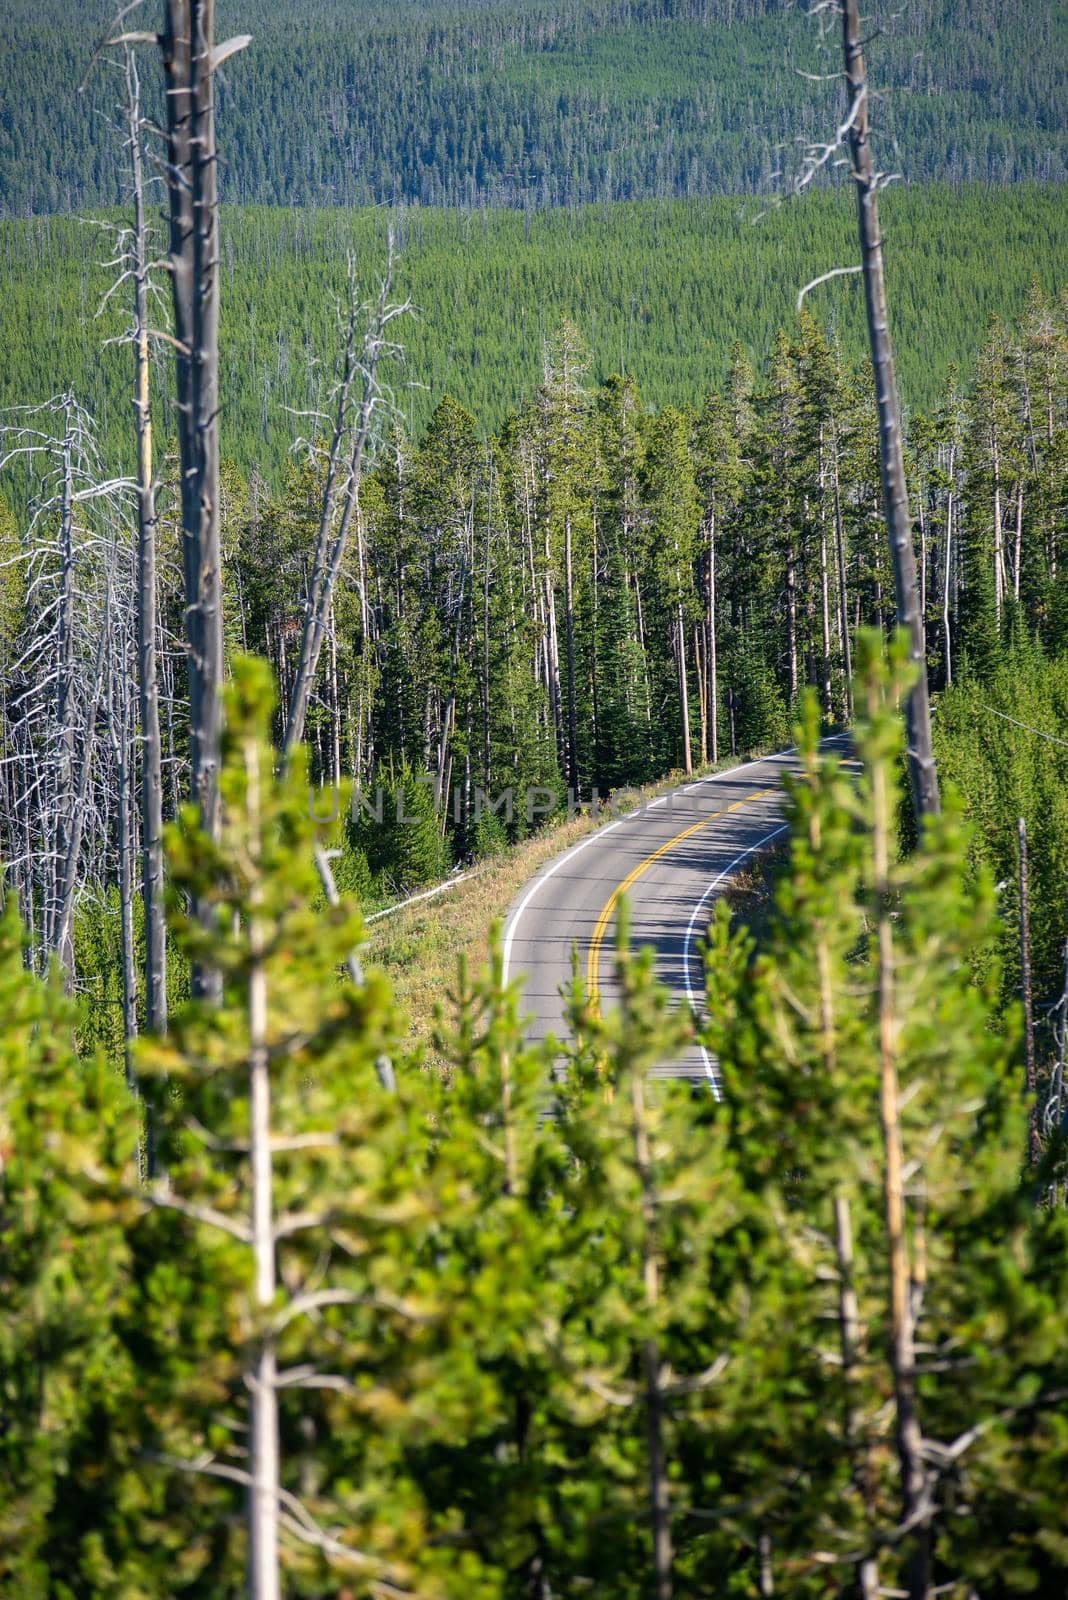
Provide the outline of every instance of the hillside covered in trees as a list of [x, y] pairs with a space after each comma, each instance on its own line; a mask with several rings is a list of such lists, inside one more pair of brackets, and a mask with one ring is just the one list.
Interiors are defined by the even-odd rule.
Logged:
[[[221, 360], [229, 401], [221, 420], [221, 448], [244, 474], [253, 468], [277, 487], [295, 429], [293, 413], [319, 403], [336, 344], [336, 307], [351, 250], [361, 284], [373, 286], [385, 260], [387, 226], [393, 226], [399, 250], [395, 291], [414, 305], [398, 331], [405, 361], [391, 370], [392, 396], [403, 430], [418, 437], [445, 393], [472, 412], [480, 429], [495, 431], [541, 377], [544, 345], [564, 316], [579, 326], [590, 353], [592, 382], [622, 371], [636, 379], [646, 405], [696, 405], [726, 377], [732, 345], [740, 342], [757, 365], [769, 358], [778, 329], [794, 324], [797, 294], [815, 275], [854, 257], [853, 212], [847, 196], [817, 193], [773, 211], [733, 199], [626, 204], [524, 215], [433, 210], [330, 212], [222, 209]], [[909, 413], [935, 409], [951, 368], [971, 370], [979, 332], [993, 313], [1009, 324], [1023, 315], [1032, 276], [1054, 294], [1063, 287], [1068, 248], [1068, 208], [1060, 188], [1026, 185], [1004, 190], [936, 185], [887, 190], [883, 205], [903, 401]], [[39, 400], [69, 388], [94, 416], [103, 457], [118, 468], [128, 450], [128, 352], [113, 341], [128, 322], [121, 295], [105, 303], [113, 235], [78, 219], [57, 218], [0, 223], [0, 406]], [[849, 364], [864, 352], [863, 295], [855, 278], [820, 286], [805, 301]], [[158, 427], [167, 440], [177, 432], [162, 343], [154, 347]]]
[[[220, 191], [227, 202], [281, 205], [547, 205], [776, 190], [797, 160], [799, 141], [823, 137], [837, 109], [837, 84], [800, 76], [833, 72], [836, 63], [798, 7], [780, 0], [576, 0], [518, 5], [512, 0], [408, 0], [396, 5], [335, 0], [228, 0], [219, 6], [218, 37], [240, 32], [254, 36], [239, 68], [223, 74], [218, 97], [226, 144]], [[913, 181], [1062, 182], [1068, 175], [1068, 107], [1062, 70], [1068, 25], [1063, 7], [1043, 0], [1025, 4], [970, 3], [965, 28], [954, 0], [913, 0], [879, 18], [887, 30], [879, 45], [884, 163]], [[0, 211], [14, 216], [117, 204], [123, 195], [123, 168], [110, 125], [114, 97], [106, 74], [77, 93], [87, 65], [86, 34], [102, 37], [113, 13], [109, 0], [88, 0], [73, 32], [67, 0], [13, 0], [0, 41]]]
[[[474, 794], [547, 789], [539, 820], [576, 801], [728, 756], [784, 744], [807, 685], [831, 726], [850, 721], [851, 640], [858, 627], [893, 628], [896, 600], [882, 517], [877, 420], [863, 368], [847, 365], [806, 311], [757, 370], [735, 344], [724, 383], [697, 404], [648, 408], [636, 380], [615, 375], [597, 384], [581, 332], [565, 320], [547, 340], [543, 378], [495, 435], [448, 395], [438, 403], [421, 438], [391, 433], [363, 487], [327, 625], [326, 656], [306, 717], [313, 780], [330, 788], [348, 782], [389, 794], [384, 827], [365, 820], [344, 836], [343, 882], [372, 907], [442, 877], [454, 863], [475, 860], [529, 830], [521, 803], [508, 821], [478, 812]], [[1017, 329], [992, 319], [964, 374], [954, 372], [933, 408], [912, 418], [907, 458], [931, 681], [936, 689], [1030, 675], [1029, 650], [1056, 656], [1068, 647], [1066, 572], [1068, 336], [1065, 308], [1034, 285]], [[304, 448], [283, 459], [276, 487], [261, 473], [224, 469], [221, 530], [227, 653], [255, 650], [272, 661], [285, 707], [298, 669], [308, 570], [327, 487], [322, 453]], [[118, 740], [111, 721], [91, 731], [95, 752], [85, 855], [82, 980], [96, 996], [94, 1030], [112, 1039], [120, 1026], [114, 773], [136, 767], [132, 721]], [[97, 659], [114, 589], [130, 582], [121, 519], [108, 533], [89, 513], [72, 555], [80, 610], [72, 677], [105, 682], [104, 702], [122, 706], [133, 669], [131, 632], [109, 635], [105, 662]], [[5, 800], [8, 837], [22, 839], [22, 904], [43, 907], [57, 896], [37, 775], [38, 742], [60, 736], [33, 673], [8, 676], [8, 718], [20, 756]], [[159, 492], [164, 814], [176, 818], [186, 785], [188, 730], [183, 694], [179, 496], [172, 462]], [[45, 518], [8, 582], [6, 660], [37, 662], [48, 645], [51, 614], [26, 605], [16, 577], [63, 570], [55, 523]], [[1060, 809], [1021, 797], [1014, 804], [1051, 837], [1041, 878], [1051, 892], [1068, 839]], [[1059, 907], [1051, 902], [1040, 964], [1044, 994], [1060, 983]], [[38, 471], [62, 459], [63, 408], [36, 421], [60, 432]], [[974, 704], [970, 690], [947, 711], [947, 736]], [[390, 824], [400, 795], [419, 828]], [[99, 540], [112, 543], [111, 576], [100, 570]], [[988, 784], [963, 783], [981, 809]], [[1057, 712], [1048, 705], [1034, 719], [1052, 731]], [[438, 793], [438, 810], [421, 782], [428, 774]]]
[[[800, 8], [750, 0], [374, 0], [226, 0], [70, 9], [12, 0], [0, 46], [4, 391], [0, 463], [0, 1594], [43, 1600], [1050, 1600], [1068, 1588], [1068, 738], [1068, 297], [1064, 285], [1064, 8], [916, 3], [867, 37], [856, 0]], [[490, 857], [519, 896], [503, 932], [483, 904], [477, 965], [450, 923], [414, 1040], [388, 972], [422, 959], [403, 919], [463, 885], [486, 884]], [[524, 1018], [521, 960], [535, 994], [559, 983], [561, 1039]], [[756, 221], [743, 196], [788, 186], [792, 154], [812, 181]], [[518, 916], [548, 885], [538, 922], [519, 957]], [[367, 928], [398, 911], [387, 962]], [[122, 136], [96, 115], [119, 100]], [[81, 204], [92, 219], [31, 215]], [[698, 815], [676, 833], [675, 796]]]

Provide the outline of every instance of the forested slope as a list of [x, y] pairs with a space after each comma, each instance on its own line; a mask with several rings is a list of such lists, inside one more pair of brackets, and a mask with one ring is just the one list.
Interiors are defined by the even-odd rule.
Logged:
[[[219, 91], [223, 197], [231, 202], [315, 205], [405, 201], [429, 204], [538, 204], [768, 190], [778, 168], [796, 161], [799, 140], [826, 137], [840, 100], [838, 81], [813, 82], [796, 69], [825, 75], [836, 67], [800, 6], [775, 0], [574, 0], [525, 6], [506, 0], [361, 5], [355, 0], [228, 0], [219, 7], [219, 34], [250, 32], [254, 43], [226, 72]], [[872, 18], [887, 30], [874, 46], [883, 158], [910, 180], [1062, 181], [1068, 171], [1065, 10], [1048, 0], [1026, 5], [915, 0], [906, 7], [879, 3]], [[121, 154], [107, 120], [118, 90], [115, 75], [99, 68], [84, 96], [77, 93], [95, 36], [117, 8], [108, 0], [89, 0], [72, 31], [67, 0], [18, 1], [0, 37], [0, 209], [13, 216], [119, 202], [123, 187]], [[151, 3], [138, 23], [157, 25]]]
[[[393, 376], [397, 403], [410, 431], [418, 434], [445, 392], [473, 411], [481, 427], [494, 429], [542, 375], [544, 342], [564, 314], [579, 326], [590, 349], [594, 378], [620, 370], [636, 377], [647, 405], [696, 403], [725, 376], [730, 345], [739, 339], [758, 363], [770, 353], [777, 329], [795, 325], [797, 291], [820, 271], [856, 258], [853, 211], [845, 196], [814, 194], [760, 217], [758, 204], [728, 200], [652, 202], [530, 214], [411, 210], [405, 213], [226, 209], [223, 220], [222, 367], [228, 402], [221, 420], [223, 453], [276, 483], [297, 424], [288, 408], [306, 408], [320, 391], [312, 360], [329, 360], [336, 347], [335, 301], [344, 288], [346, 251], [354, 250], [363, 282], [373, 282], [385, 262], [387, 219], [397, 227], [401, 252], [396, 291], [412, 296], [416, 313], [397, 325], [407, 361]], [[1061, 189], [1026, 186], [1009, 191], [938, 186], [888, 191], [884, 203], [890, 294], [904, 400], [911, 411], [933, 407], [951, 366], [970, 370], [980, 330], [992, 312], [1010, 321], [1022, 313], [1032, 273], [1053, 293], [1061, 289], [1068, 252], [1068, 209]], [[118, 465], [129, 461], [129, 351], [103, 343], [126, 325], [120, 296], [96, 319], [110, 276], [96, 265], [111, 253], [107, 236], [75, 219], [0, 222], [0, 405], [26, 404], [69, 387], [94, 415], [106, 458]], [[807, 301], [852, 363], [866, 352], [860, 280], [846, 277], [818, 288]], [[163, 344], [157, 348], [157, 424], [168, 437], [175, 431]]]

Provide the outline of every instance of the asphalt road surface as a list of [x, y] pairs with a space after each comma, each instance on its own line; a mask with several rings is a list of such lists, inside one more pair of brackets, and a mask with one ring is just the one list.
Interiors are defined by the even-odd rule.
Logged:
[[[530, 1014], [528, 1038], [567, 1037], [561, 989], [569, 987], [573, 946], [588, 993], [605, 1009], [613, 1004], [612, 955], [617, 903], [624, 893], [630, 907], [632, 947], [652, 946], [657, 977], [679, 1001], [698, 1012], [704, 985], [700, 948], [714, 898], [748, 859], [770, 845], [785, 829], [781, 813], [783, 772], [798, 769], [795, 752], [787, 751], [684, 785], [605, 825], [541, 868], [515, 899], [506, 918], [503, 951], [506, 978], [523, 976], [523, 1009]], [[718, 1095], [720, 1087], [715, 1061], [697, 1044], [680, 1060], [658, 1069], [668, 1075], [708, 1081]], [[824, 741], [827, 750], [845, 750], [845, 734]]]

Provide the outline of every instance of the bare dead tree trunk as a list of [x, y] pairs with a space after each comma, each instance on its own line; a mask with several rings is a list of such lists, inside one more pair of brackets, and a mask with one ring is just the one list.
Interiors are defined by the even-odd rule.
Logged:
[[[407, 304], [393, 307], [389, 303], [395, 260], [391, 234], [387, 267], [359, 349], [356, 338], [359, 309], [351, 288], [342, 379], [338, 387], [334, 429], [327, 460], [327, 474], [305, 611], [298, 664], [289, 698], [283, 749], [284, 757], [303, 739], [307, 709], [329, 620], [332, 599], [346, 551], [354, 516], [359, 524], [359, 493], [374, 413], [380, 402], [378, 371], [380, 363], [391, 350], [384, 337], [389, 323], [408, 309]], [[345, 443], [348, 447], [340, 514], [337, 514], [338, 472]], [[350, 416], [350, 402], [357, 375], [363, 380], [356, 415]]]
[[65, 971], [68, 991], [73, 989], [74, 969], [73, 921], [90, 780], [93, 761], [93, 733], [103, 691], [107, 627], [101, 630], [94, 672], [93, 686], [85, 726], [85, 738], [77, 784], [70, 795], [70, 809], [51, 946], [59, 956]]
[[1036, 1167], [1042, 1154], [1038, 1119], [1036, 1058], [1035, 1051], [1032, 971], [1030, 929], [1027, 832], [1025, 819], [1021, 816], [1018, 821], [1019, 883], [1019, 924], [1021, 979], [1021, 995], [1024, 1017], [1025, 1082], [1029, 1098], [1028, 1121], [1028, 1160], [1032, 1167]]
[[[167, 171], [170, 220], [170, 269], [174, 315], [189, 690], [192, 792], [204, 831], [213, 839], [220, 837], [219, 779], [223, 662], [221, 559], [219, 532], [218, 379], [218, 281], [219, 243], [213, 73], [223, 60], [248, 41], [241, 37], [214, 48], [214, 0], [166, 0], [160, 44], [166, 82]], [[194, 992], [213, 998], [220, 993], [219, 975], [199, 968], [192, 975]]]
[[57, 612], [57, 653], [56, 720], [59, 731], [59, 757], [55, 788], [56, 831], [50, 889], [44, 908], [46, 923], [46, 947], [56, 950], [70, 987], [74, 981], [74, 953], [69, 922], [65, 934], [59, 931], [64, 909], [64, 887], [58, 875], [58, 863], [63, 853], [69, 854], [73, 846], [75, 861], [80, 850], [80, 839], [73, 845], [74, 829], [79, 826], [73, 789], [75, 752], [74, 704], [73, 684], [74, 652], [73, 578], [74, 574], [74, 433], [76, 422], [73, 400], [69, 395], [64, 400], [64, 435], [62, 445], [62, 484], [60, 514], [60, 583]]
[[758, 1537], [758, 1553], [759, 1573], [758, 1577], [759, 1589], [762, 1600], [771, 1600], [775, 1592], [773, 1558], [773, 1545], [771, 1535], [763, 1528]]
[[955, 503], [954, 485], [955, 446], [950, 447], [948, 465], [949, 488], [947, 494], [946, 519], [945, 562], [943, 581], [942, 613], [945, 661], [945, 679], [947, 687], [952, 685], [951, 616], [952, 575], [954, 558], [953, 541], [953, 515]]
[[852, 720], [853, 707], [852, 669], [847, 580], [844, 540], [844, 523], [841, 501], [840, 466], [838, 435], [835, 425], [832, 437], [832, 479], [834, 502], [835, 539], [838, 591], [839, 622], [841, 637], [847, 720]]
[[130, 1043], [138, 1034], [137, 1007], [137, 983], [133, 927], [133, 831], [131, 824], [133, 800], [131, 771], [134, 733], [131, 714], [131, 700], [122, 624], [115, 606], [109, 606], [108, 628], [109, 639], [107, 675], [108, 685], [106, 720], [112, 749], [116, 778], [115, 837], [120, 916], [120, 945], [123, 1034], [126, 1047], [126, 1080], [133, 1086]]
[[[692, 774], [692, 758], [688, 682], [688, 666], [686, 644], [686, 631], [681, 598], [676, 604], [676, 624], [677, 646], [676, 655], [679, 691], [679, 711], [682, 737], [684, 770], [687, 775]], [[677, 573], [678, 581], [681, 587], [681, 573]]]
[[141, 734], [142, 882], [145, 940], [145, 1020], [148, 1031], [165, 1032], [167, 1021], [166, 968], [166, 930], [163, 891], [162, 819], [162, 753], [156, 649], [158, 624], [156, 562], [156, 516], [152, 421], [150, 396], [148, 302], [148, 256], [145, 221], [140, 92], [135, 56], [126, 48], [127, 115], [133, 184], [134, 218], [133, 252], [135, 377], [133, 403], [137, 453], [138, 554], [137, 559], [137, 636], [139, 703]]
[[822, 652], [820, 678], [824, 715], [829, 719], [832, 713], [830, 593], [830, 585], [828, 561], [825, 446], [824, 429], [822, 421], [819, 428], [818, 453], [820, 584], [821, 624], [821, 648]]
[[341, 715], [338, 674], [336, 622], [333, 603], [331, 599], [328, 624], [329, 646], [329, 676], [331, 711], [331, 781], [335, 794], [340, 787], [341, 773]]
[[884, 510], [894, 571], [898, 622], [909, 634], [910, 656], [919, 676], [907, 699], [908, 754], [914, 812], [918, 821], [938, 812], [940, 803], [931, 729], [924, 624], [921, 610], [903, 459], [902, 433], [887, 308], [877, 196], [880, 179], [874, 168], [869, 137], [869, 95], [861, 35], [858, 0], [842, 0], [843, 50], [850, 109], [848, 136], [853, 178], [856, 186], [859, 237], [862, 258], [868, 328], [880, 430], [880, 456]]
[[788, 688], [790, 707], [794, 706], [797, 700], [799, 684], [798, 670], [796, 554], [791, 541], [787, 549], [786, 572], [787, 623], [788, 641]]
[[1019, 602], [1022, 559], [1024, 497], [1024, 480], [1022, 474], [1017, 482], [1015, 496], [1014, 536], [1013, 585], [1014, 599]]
[[1003, 516], [1001, 490], [1001, 469], [1000, 448], [996, 422], [992, 420], [990, 432], [990, 442], [993, 488], [993, 501], [992, 510], [995, 614], [999, 626], [1002, 618], [1005, 584], [1003, 538]]

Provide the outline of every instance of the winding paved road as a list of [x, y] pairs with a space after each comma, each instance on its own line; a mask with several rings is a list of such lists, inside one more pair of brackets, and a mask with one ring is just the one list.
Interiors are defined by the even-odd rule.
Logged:
[[[657, 978], [682, 1002], [697, 1010], [704, 985], [699, 943], [707, 925], [710, 902], [742, 864], [783, 832], [781, 781], [784, 772], [798, 769], [794, 751], [787, 751], [684, 785], [603, 826], [542, 867], [515, 899], [506, 918], [503, 952], [506, 977], [524, 976], [523, 1006], [531, 1015], [528, 1038], [566, 1037], [561, 989], [570, 983], [572, 948], [576, 946], [588, 993], [609, 1006], [613, 1000], [612, 955], [616, 907], [625, 893], [630, 907], [632, 944], [653, 946]], [[697, 1044], [685, 1057], [658, 1070], [668, 1075], [710, 1081], [717, 1096], [720, 1088], [715, 1061]], [[844, 734], [825, 740], [826, 749], [843, 748]]]

